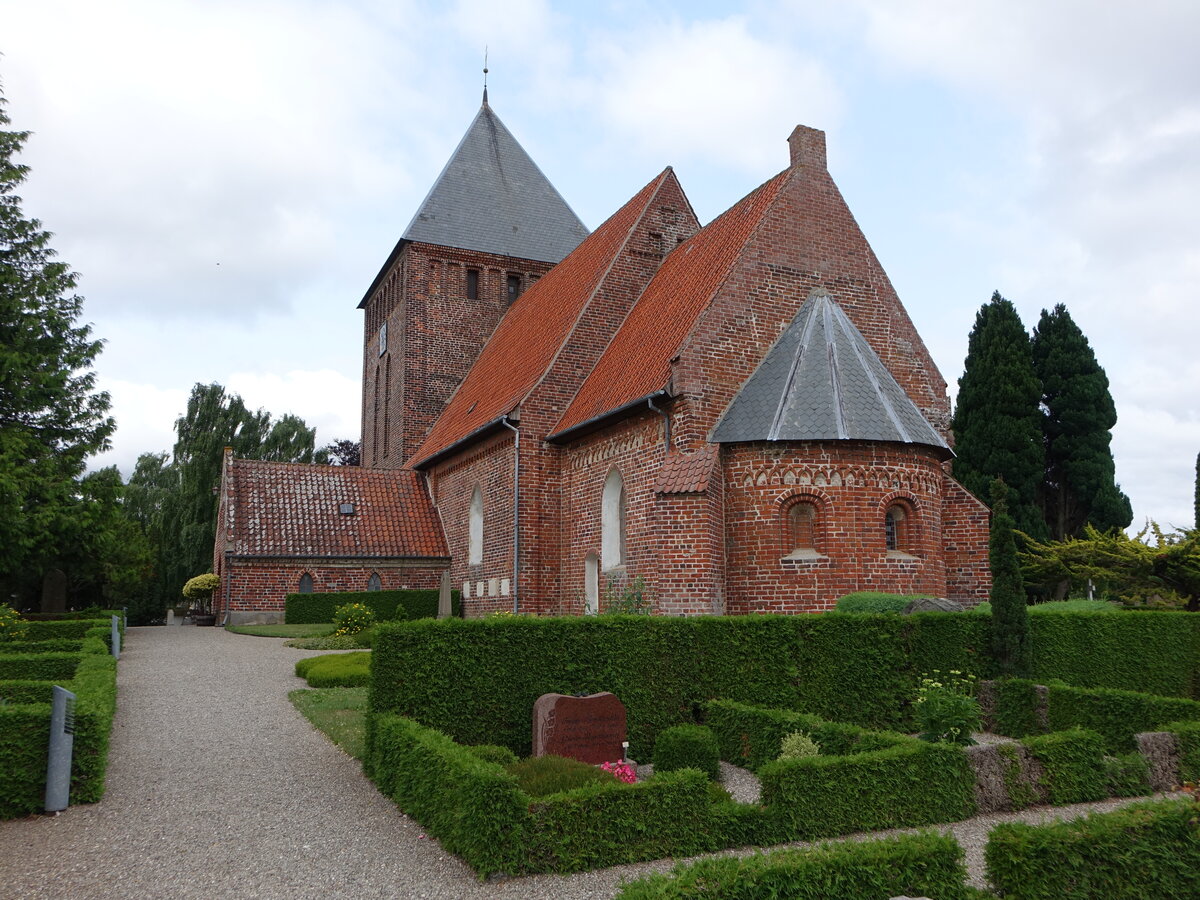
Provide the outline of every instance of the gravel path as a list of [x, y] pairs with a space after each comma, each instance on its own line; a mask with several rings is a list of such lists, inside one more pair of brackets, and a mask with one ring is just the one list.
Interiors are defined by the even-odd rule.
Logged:
[[[425, 898], [432, 900], [586, 900], [613, 897], [622, 881], [671, 867], [673, 860], [624, 866], [571, 876], [540, 876], [484, 884], [458, 860], [445, 852], [364, 778], [359, 765], [311, 727], [287, 700], [287, 691], [306, 686], [291, 674], [294, 660], [314, 653], [286, 648], [281, 640], [232, 635], [218, 628], [177, 627], [129, 629], [119, 669], [118, 699], [105, 798], [98, 804], [73, 807], [59, 815], [0, 822], [0, 894], [7, 898]], [[983, 817], [948, 827], [975, 858], [974, 879], [981, 882], [980, 854], [988, 826], [1012, 819], [1035, 821], [1121, 805], [1122, 800], [1067, 808]]]

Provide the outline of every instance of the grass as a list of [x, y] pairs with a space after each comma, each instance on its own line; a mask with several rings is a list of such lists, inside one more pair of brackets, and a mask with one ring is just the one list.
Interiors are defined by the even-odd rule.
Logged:
[[367, 704], [367, 687], [331, 688], [295, 690], [289, 693], [289, 700], [315, 727], [349, 755], [361, 761], [365, 751], [365, 716]]
[[333, 624], [282, 624], [260, 625], [232, 625], [226, 626], [226, 630], [233, 633], [263, 637], [284, 638], [308, 638], [319, 637], [331, 634], [334, 629]]

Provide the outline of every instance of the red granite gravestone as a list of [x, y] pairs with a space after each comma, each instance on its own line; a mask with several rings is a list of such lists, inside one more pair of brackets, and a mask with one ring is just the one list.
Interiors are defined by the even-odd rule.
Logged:
[[550, 754], [572, 758], [592, 764], [617, 761], [623, 758], [622, 744], [626, 739], [626, 714], [624, 706], [616, 696], [608, 691], [581, 697], [558, 694], [545, 694], [538, 698], [533, 709], [533, 757]]

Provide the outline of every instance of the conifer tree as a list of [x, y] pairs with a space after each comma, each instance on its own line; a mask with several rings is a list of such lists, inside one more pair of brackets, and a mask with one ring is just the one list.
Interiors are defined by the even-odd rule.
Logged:
[[997, 292], [979, 311], [969, 341], [964, 373], [961, 378], [953, 422], [956, 458], [953, 465], [954, 476], [977, 497], [987, 497], [992, 479], [1002, 478], [1011, 492], [1010, 512], [1018, 528], [1035, 537], [1044, 537], [1046, 530], [1038, 500], [1044, 465], [1039, 404], [1041, 388], [1034, 370], [1029, 337], [1014, 306]]
[[1196, 464], [1196, 473], [1194, 495], [1194, 513], [1195, 519], [1194, 526], [1196, 530], [1200, 530], [1200, 453], [1198, 453]]
[[1102, 531], [1125, 528], [1132, 520], [1132, 506], [1115, 481], [1115, 466], [1110, 446], [1112, 429], [1118, 419], [1105, 372], [1097, 362], [1093, 350], [1063, 304], [1057, 304], [1052, 312], [1043, 310], [1031, 344], [1035, 372], [1041, 384], [1042, 427], [1045, 451], [1045, 470], [1042, 493], [1043, 512], [1050, 536], [1057, 540], [1080, 536], [1086, 523]]
[[1032, 669], [1032, 652], [1026, 596], [1013, 530], [1013, 521], [1007, 510], [1008, 489], [1001, 479], [996, 479], [991, 487], [992, 517], [989, 540], [989, 561], [992, 577], [991, 603], [992, 609], [992, 656], [999, 674], [1027, 678]]

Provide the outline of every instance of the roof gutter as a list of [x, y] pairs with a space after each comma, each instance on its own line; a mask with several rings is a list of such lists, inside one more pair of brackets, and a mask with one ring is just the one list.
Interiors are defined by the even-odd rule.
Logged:
[[654, 411], [666, 415], [653, 405], [653, 401], [667, 401], [672, 399], [668, 390], [663, 388], [617, 407], [550, 435], [545, 438], [546, 442], [563, 443], [596, 429], [611, 421], [621, 418], [642, 406], [647, 406]]
[[413, 469], [420, 471], [427, 469], [443, 459], [457, 452], [465, 446], [484, 437], [506, 425], [510, 418], [510, 414], [506, 413], [485, 423], [452, 443], [419, 461], [411, 465]]

